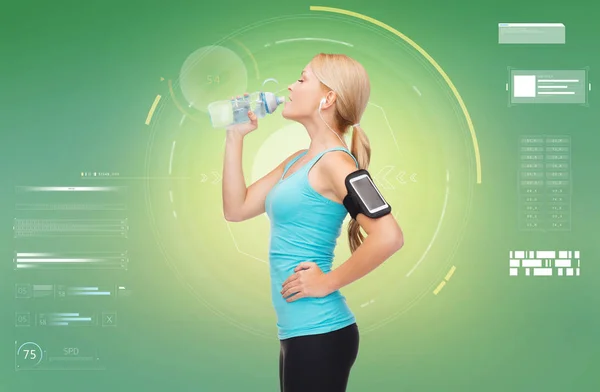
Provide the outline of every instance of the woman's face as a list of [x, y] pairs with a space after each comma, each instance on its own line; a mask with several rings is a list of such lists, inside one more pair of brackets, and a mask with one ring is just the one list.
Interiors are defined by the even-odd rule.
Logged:
[[318, 109], [319, 102], [326, 95], [319, 80], [314, 76], [309, 63], [303, 70], [299, 79], [288, 87], [289, 93], [289, 98], [285, 103], [282, 114], [284, 118], [292, 120], [300, 120], [303, 118], [308, 118], [315, 114]]

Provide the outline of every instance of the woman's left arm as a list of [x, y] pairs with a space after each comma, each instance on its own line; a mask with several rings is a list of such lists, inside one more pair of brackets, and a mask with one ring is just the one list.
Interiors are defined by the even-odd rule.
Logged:
[[[357, 215], [356, 220], [367, 235], [360, 246], [354, 252], [351, 257], [337, 268], [326, 274], [329, 291], [333, 292], [359, 279], [369, 273], [402, 248], [404, 243], [403, 232], [391, 213], [379, 218], [370, 218], [361, 213]], [[344, 154], [346, 159], [326, 160], [322, 166], [324, 176], [328, 179], [334, 192], [341, 201], [348, 193], [345, 184], [345, 179], [351, 173], [357, 170], [353, 159], [349, 155]]]
[[[358, 214], [357, 219], [362, 228], [367, 232], [367, 236], [362, 243], [349, 258], [337, 268], [326, 274], [328, 284], [329, 288], [329, 292], [333, 292], [361, 278], [373, 270], [403, 247], [403, 235], [398, 225], [391, 214], [385, 216], [377, 219], [368, 218], [362, 214]], [[362, 221], [368, 221], [365, 225]], [[366, 229], [368, 225], [370, 230]]]

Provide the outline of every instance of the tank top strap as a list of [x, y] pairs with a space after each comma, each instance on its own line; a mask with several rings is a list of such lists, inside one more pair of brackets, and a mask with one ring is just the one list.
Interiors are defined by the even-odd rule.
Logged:
[[299, 154], [287, 163], [285, 167], [282, 175], [280, 179], [282, 179], [286, 176], [285, 175], [289, 169], [294, 163], [308, 152], [308, 150], [306, 150]]
[[359, 164], [357, 160], [350, 151], [346, 148], [342, 146], [338, 146], [327, 149], [321, 152], [311, 160], [307, 166], [309, 172], [310, 170], [322, 156], [328, 152], [333, 151], [344, 151], [350, 155], [354, 160], [356, 164], [357, 169], [359, 168]]

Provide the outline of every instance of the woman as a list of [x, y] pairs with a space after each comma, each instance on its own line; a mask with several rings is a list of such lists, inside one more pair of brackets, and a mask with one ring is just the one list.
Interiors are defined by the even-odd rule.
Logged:
[[[359, 63], [345, 55], [320, 53], [303, 70], [299, 80], [288, 87], [289, 95], [282, 112], [284, 118], [304, 124], [311, 140], [309, 147], [293, 154], [262, 178], [247, 188], [242, 171], [242, 138], [258, 127], [256, 115], [249, 111], [250, 123], [234, 125], [228, 128], [223, 175], [223, 209], [226, 220], [236, 222], [246, 220], [266, 212], [271, 222], [271, 232], [269, 256], [272, 300], [277, 316], [278, 336], [280, 340], [279, 376], [281, 392], [342, 392], [346, 390], [350, 371], [358, 354], [359, 333], [355, 318], [339, 289], [367, 274], [403, 246], [403, 234], [391, 213], [375, 220], [360, 214], [349, 223], [348, 234], [352, 256], [335, 270], [331, 270], [335, 246], [347, 213], [342, 201], [347, 193], [345, 177], [358, 169], [367, 169], [370, 158], [369, 140], [358, 123], [366, 107], [370, 93], [370, 84], [367, 73]], [[350, 128], [354, 129], [350, 151], [343, 138]], [[360, 231], [361, 226], [367, 234], [366, 239]]]

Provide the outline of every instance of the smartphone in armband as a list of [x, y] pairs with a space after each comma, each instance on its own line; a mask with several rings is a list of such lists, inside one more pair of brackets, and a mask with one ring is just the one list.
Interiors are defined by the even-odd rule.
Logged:
[[346, 176], [345, 182], [348, 193], [344, 199], [343, 203], [353, 219], [360, 213], [371, 218], [378, 218], [391, 213], [391, 207], [387, 202], [372, 180], [368, 171], [364, 169], [360, 169]]

